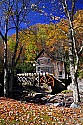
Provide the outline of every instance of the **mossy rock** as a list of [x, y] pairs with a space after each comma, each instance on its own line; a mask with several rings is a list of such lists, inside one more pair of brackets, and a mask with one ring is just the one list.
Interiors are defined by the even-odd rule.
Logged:
[[73, 91], [69, 90], [64, 90], [60, 93], [68, 94], [66, 93], [71, 93]]

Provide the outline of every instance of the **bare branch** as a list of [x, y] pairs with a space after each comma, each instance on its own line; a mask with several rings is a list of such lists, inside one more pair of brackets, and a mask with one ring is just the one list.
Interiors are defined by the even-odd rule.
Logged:
[[69, 14], [68, 7], [66, 1], [67, 0], [62, 0], [62, 2], [63, 8], [65, 12], [67, 17], [69, 18], [70, 16], [70, 12]]
[[78, 53], [79, 57], [82, 52], [83, 48], [83, 47], [82, 45]]
[[0, 36], [1, 36], [4, 41], [5, 39], [5, 38], [0, 30]]
[[73, 21], [73, 17], [75, 8], [75, 0], [72, 0], [72, 6], [71, 15]]

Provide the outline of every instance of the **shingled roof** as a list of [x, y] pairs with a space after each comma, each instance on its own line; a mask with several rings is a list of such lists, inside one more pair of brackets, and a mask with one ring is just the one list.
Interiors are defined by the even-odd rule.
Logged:
[[62, 61], [60, 59], [56, 58], [46, 49], [42, 49], [38, 55], [36, 56], [35, 61], [39, 58], [44, 51], [48, 54], [48, 56], [52, 58], [54, 60]]

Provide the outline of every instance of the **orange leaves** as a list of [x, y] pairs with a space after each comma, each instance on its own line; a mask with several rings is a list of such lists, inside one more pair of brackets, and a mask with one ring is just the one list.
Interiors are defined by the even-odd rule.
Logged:
[[83, 39], [83, 35], [82, 37], [83, 31], [83, 10], [78, 10], [80, 11], [77, 11], [74, 17], [74, 21], [73, 22], [74, 28], [77, 33], [76, 35], [79, 36], [81, 37], [78, 37]]
[[63, 36], [64, 35], [66, 34], [64, 33], [68, 33], [68, 27], [69, 29], [68, 25], [68, 21], [64, 19], [60, 19], [62, 20], [57, 24], [57, 30], [58, 28], [60, 32], [61, 30], [62, 34], [64, 32]]
[[11, 125], [16, 125], [14, 124], [21, 125], [23, 124], [28, 125], [32, 125], [39, 124], [44, 125], [42, 124], [51, 125], [57, 124], [56, 125], [62, 124], [61, 125], [67, 124], [66, 125], [72, 124], [70, 125], [77, 124], [82, 125], [83, 121], [83, 105], [81, 108], [75, 109], [60, 107], [51, 106], [39, 105], [31, 103], [27, 103], [27, 104], [16, 101], [12, 99], [2, 98], [0, 98], [0, 125], [4, 124], [6, 125], [11, 123]]

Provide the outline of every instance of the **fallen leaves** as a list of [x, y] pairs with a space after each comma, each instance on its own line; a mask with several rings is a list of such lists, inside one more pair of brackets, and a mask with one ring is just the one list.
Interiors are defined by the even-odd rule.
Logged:
[[1, 97], [0, 100], [0, 125], [70, 125], [68, 124], [75, 125], [82, 125], [83, 123], [83, 106], [80, 108], [74, 109], [62, 107], [49, 106], [43, 105], [39, 105], [31, 103], [27, 103], [27, 104], [19, 102], [21, 101], [12, 100], [14, 99], [5, 98]]

